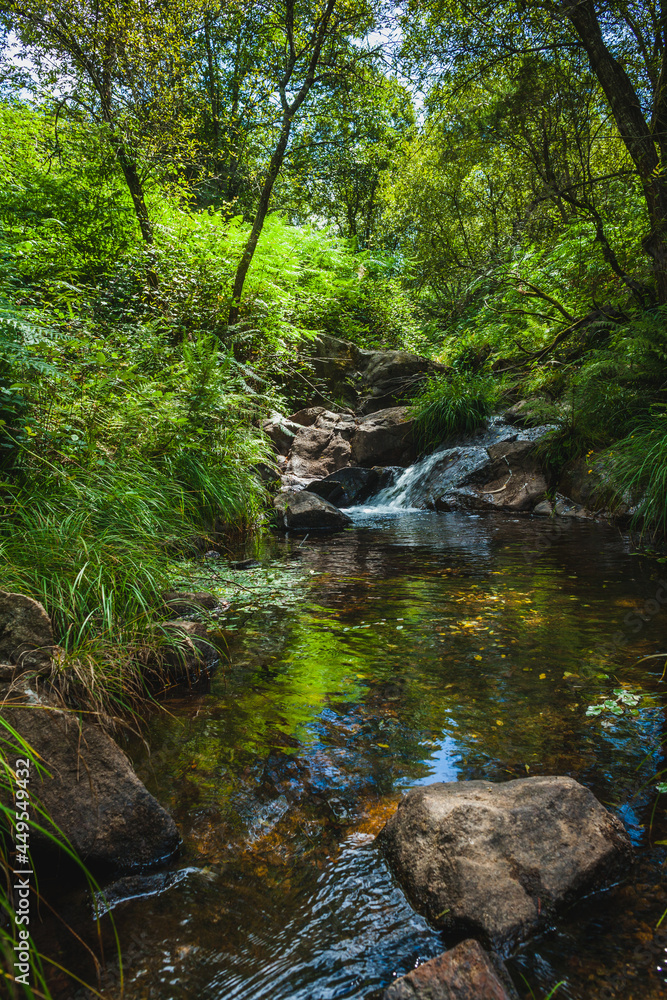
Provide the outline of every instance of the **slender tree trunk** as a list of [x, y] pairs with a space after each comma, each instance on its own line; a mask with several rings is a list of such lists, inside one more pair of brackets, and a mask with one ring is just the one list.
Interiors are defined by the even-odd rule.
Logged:
[[272, 156], [262, 189], [258, 206], [251, 232], [246, 244], [236, 272], [232, 294], [232, 301], [229, 314], [228, 325], [233, 327], [238, 321], [239, 315], [240, 301], [247, 274], [254, 255], [269, 207], [272, 191], [283, 162], [290, 134], [292, 121], [291, 115], [284, 115], [280, 137]]
[[255, 252], [269, 207], [272, 191], [283, 162], [289, 139], [293, 118], [313, 86], [324, 43], [327, 38], [334, 9], [338, 0], [328, 0], [311, 37], [312, 48], [304, 81], [290, 104], [287, 98], [288, 87], [299, 58], [294, 41], [294, 0], [286, 0], [286, 37], [289, 47], [289, 56], [285, 74], [279, 86], [281, 103], [283, 111], [281, 131], [267, 171], [253, 225], [236, 272], [228, 321], [228, 326], [233, 326], [238, 322], [241, 298], [246, 277]]
[[607, 98], [622, 139], [638, 172], [649, 216], [650, 231], [642, 242], [644, 250], [652, 258], [658, 302], [667, 304], [667, 185], [662, 176], [659, 136], [654, 135], [642, 112], [640, 100], [625, 69], [614, 57], [605, 44], [593, 0], [577, 0], [565, 4], [562, 9], [574, 27], [587, 53], [591, 67]]
[[148, 245], [152, 245], [154, 238], [152, 225], [145, 202], [143, 189], [135, 161], [128, 154], [124, 144], [111, 134], [111, 144], [122, 171], [133, 202], [134, 210], [143, 240]]

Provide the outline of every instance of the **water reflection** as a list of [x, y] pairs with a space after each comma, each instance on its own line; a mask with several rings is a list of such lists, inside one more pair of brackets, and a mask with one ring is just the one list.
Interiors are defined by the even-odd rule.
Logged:
[[[635, 667], [636, 658], [664, 647], [664, 622], [658, 614], [606, 664], [594, 653], [629, 611], [655, 593], [656, 565], [631, 555], [617, 531], [596, 524], [575, 524], [551, 541], [548, 522], [528, 518], [356, 511], [356, 528], [336, 538], [270, 542], [263, 560], [300, 565], [309, 587], [301, 605], [285, 609], [267, 606], [243, 618], [243, 628], [228, 633], [229, 662], [217, 672], [206, 695], [185, 696], [151, 724], [151, 757], [138, 744], [130, 748], [142, 778], [174, 815], [185, 837], [184, 855], [173, 868], [190, 873], [148, 897], [115, 903], [116, 922], [131, 959], [127, 997], [301, 1000], [371, 996], [395, 976], [442, 949], [444, 941], [410, 910], [371, 842], [406, 787], [428, 781], [485, 778], [498, 781], [529, 774], [568, 774], [589, 785], [604, 802], [620, 810], [639, 849], [639, 867], [626, 883], [573, 909], [553, 933], [526, 947], [514, 962], [539, 996], [561, 979], [568, 980], [557, 996], [581, 1000], [610, 995], [629, 998], [658, 996], [662, 982], [655, 962], [633, 964], [635, 949], [654, 942], [655, 925], [667, 906], [660, 868], [666, 850], [652, 844], [667, 839], [664, 805], [655, 806], [653, 774], [662, 767], [664, 712], [659, 660]], [[585, 709], [623, 683], [642, 695], [637, 713], [589, 718]], [[622, 927], [604, 915], [623, 909]]]

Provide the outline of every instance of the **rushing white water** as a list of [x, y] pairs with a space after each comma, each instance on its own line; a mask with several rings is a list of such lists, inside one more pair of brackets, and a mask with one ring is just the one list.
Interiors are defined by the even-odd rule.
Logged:
[[492, 417], [484, 428], [453, 446], [444, 447], [420, 460], [403, 471], [392, 485], [388, 486], [360, 507], [348, 509], [347, 513], [388, 513], [428, 508], [434, 500], [451, 490], [464, 487], [469, 479], [489, 461], [488, 448], [492, 445], [505, 440], [535, 440], [545, 433], [546, 427], [522, 429], [507, 424], [499, 417]]

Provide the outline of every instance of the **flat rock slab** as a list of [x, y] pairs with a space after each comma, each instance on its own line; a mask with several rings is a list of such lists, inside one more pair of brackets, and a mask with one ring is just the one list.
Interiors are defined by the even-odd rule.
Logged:
[[279, 494], [274, 501], [279, 526], [285, 530], [300, 531], [339, 531], [349, 526], [352, 522], [349, 517], [332, 504], [318, 496], [305, 491], [289, 491]]
[[502, 966], [503, 977], [507, 982], [509, 992], [501, 980], [490, 958], [476, 940], [470, 939], [460, 943], [447, 952], [428, 961], [395, 982], [385, 990], [382, 1000], [514, 1000], [516, 994], [508, 981], [508, 975]]
[[390, 866], [415, 908], [437, 926], [457, 935], [479, 936], [495, 950], [505, 953], [549, 921], [556, 907], [601, 884], [631, 856], [631, 845], [623, 824], [597, 801], [590, 791], [569, 777], [534, 777], [495, 784], [487, 781], [437, 783], [410, 790], [377, 838]]
[[[39, 802], [53, 822], [66, 836], [87, 867], [106, 870], [131, 871], [165, 861], [175, 853], [181, 839], [172, 818], [146, 789], [134, 772], [127, 757], [101, 727], [78, 719], [76, 713], [64, 711], [48, 700], [27, 690], [20, 694], [11, 694], [11, 703], [0, 704], [0, 713], [39, 756], [42, 770], [32, 765], [30, 788], [32, 800]], [[48, 846], [49, 841], [34, 828], [33, 839]], [[14, 703], [19, 696], [22, 703]]]

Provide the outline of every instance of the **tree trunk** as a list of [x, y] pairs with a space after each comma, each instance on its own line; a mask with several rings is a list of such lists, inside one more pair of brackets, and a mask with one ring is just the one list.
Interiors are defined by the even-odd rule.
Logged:
[[289, 140], [292, 121], [299, 108], [306, 98], [315, 80], [315, 74], [337, 0], [328, 0], [311, 38], [312, 48], [304, 81], [290, 104], [287, 98], [288, 87], [299, 57], [294, 42], [294, 0], [286, 0], [286, 37], [289, 47], [289, 58], [285, 74], [279, 85], [281, 105], [283, 110], [282, 125], [278, 142], [272, 156], [263, 186], [255, 219], [236, 272], [228, 321], [228, 326], [233, 326], [238, 322], [241, 298], [246, 277], [255, 252], [268, 210], [274, 184], [282, 165]]
[[254, 255], [269, 207], [272, 191], [283, 162], [291, 130], [292, 116], [285, 113], [279, 140], [272, 156], [262, 190], [257, 210], [250, 235], [247, 241], [235, 275], [228, 325], [233, 326], [238, 322], [241, 297], [247, 274]]
[[649, 218], [650, 231], [642, 242], [644, 250], [652, 258], [658, 302], [667, 304], [667, 186], [662, 178], [661, 160], [654, 135], [642, 112], [640, 100], [625, 69], [614, 57], [605, 44], [593, 0], [577, 0], [565, 4], [562, 9], [574, 27], [587, 53], [591, 67], [607, 98], [621, 137], [639, 174]]

